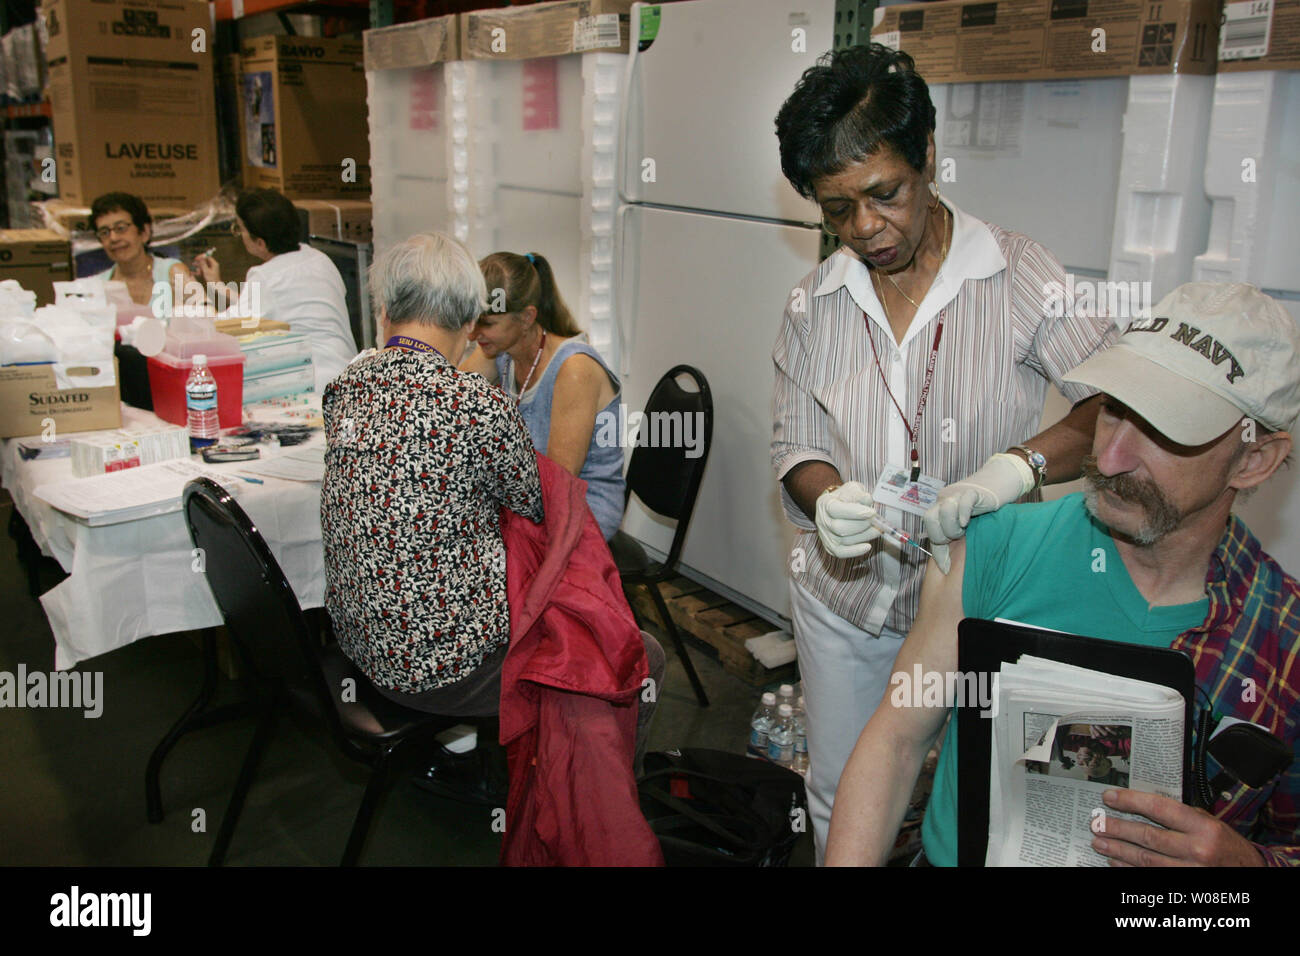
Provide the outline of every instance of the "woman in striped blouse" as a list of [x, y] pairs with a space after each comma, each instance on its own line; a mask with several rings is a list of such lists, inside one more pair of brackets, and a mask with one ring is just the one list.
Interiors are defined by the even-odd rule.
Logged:
[[[919, 540], [927, 533], [940, 569], [947, 557], [943, 542], [960, 535], [971, 515], [997, 509], [1048, 482], [1074, 480], [1090, 442], [1097, 409], [1089, 390], [1061, 381], [1064, 373], [1116, 339], [1112, 321], [1052, 308], [1052, 289], [1066, 289], [1064, 270], [1052, 253], [1031, 239], [974, 218], [940, 196], [935, 183], [935, 111], [926, 85], [907, 54], [874, 44], [838, 51], [805, 73], [776, 118], [783, 171], [796, 190], [821, 206], [825, 227], [842, 245], [792, 290], [774, 352], [775, 370], [773, 460], [787, 516], [800, 530], [792, 564], [792, 615], [806, 700], [810, 766], [808, 789], [820, 861], [838, 777], [862, 728], [885, 694], [894, 658], [915, 616], [926, 555], [882, 524]], [[1077, 405], [1065, 419], [1041, 433], [1039, 424], [1049, 381]]]

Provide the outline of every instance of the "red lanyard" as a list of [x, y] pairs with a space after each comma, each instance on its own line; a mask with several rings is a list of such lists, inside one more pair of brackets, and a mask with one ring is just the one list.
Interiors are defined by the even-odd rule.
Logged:
[[902, 418], [911, 442], [911, 450], [910, 454], [911, 470], [910, 480], [916, 482], [920, 476], [918, 443], [920, 426], [931, 387], [944, 323], [944, 310], [940, 311], [937, 319], [935, 336], [927, 362], [925, 377], [913, 423], [909, 428], [907, 421], [907, 417], [890, 389], [887, 377], [883, 371], [871, 331], [871, 321], [867, 313], [863, 310], [869, 340], [877, 368], [880, 373], [887, 393]]

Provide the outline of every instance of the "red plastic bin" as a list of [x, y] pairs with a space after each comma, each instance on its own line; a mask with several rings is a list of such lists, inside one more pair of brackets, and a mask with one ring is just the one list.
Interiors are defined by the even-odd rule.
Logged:
[[[159, 418], [172, 424], [187, 425], [187, 412], [185, 387], [192, 369], [192, 360], [178, 359], [164, 352], [148, 358], [148, 368], [154, 411]], [[217, 384], [219, 426], [223, 429], [242, 425], [243, 371], [246, 355], [209, 356], [208, 363]]]

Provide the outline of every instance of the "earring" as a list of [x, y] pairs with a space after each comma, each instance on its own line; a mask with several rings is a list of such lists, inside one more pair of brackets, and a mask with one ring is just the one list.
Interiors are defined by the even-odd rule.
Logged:
[[929, 184], [929, 189], [934, 201], [928, 207], [933, 211], [939, 204], [940, 193], [936, 183], [932, 180]]

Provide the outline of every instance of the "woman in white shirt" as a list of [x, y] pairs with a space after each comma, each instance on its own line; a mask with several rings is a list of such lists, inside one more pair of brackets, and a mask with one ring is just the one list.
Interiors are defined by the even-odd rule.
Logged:
[[[288, 323], [293, 331], [309, 336], [318, 394], [358, 354], [346, 308], [344, 283], [335, 265], [323, 252], [299, 242], [300, 230], [298, 214], [290, 201], [276, 190], [262, 189], [243, 192], [236, 205], [235, 233], [241, 236], [246, 250], [263, 263], [250, 269], [243, 284], [235, 291], [239, 302], [230, 312], [243, 316], [256, 316]], [[220, 265], [212, 256], [196, 256], [193, 273], [205, 282], [220, 282]]]

